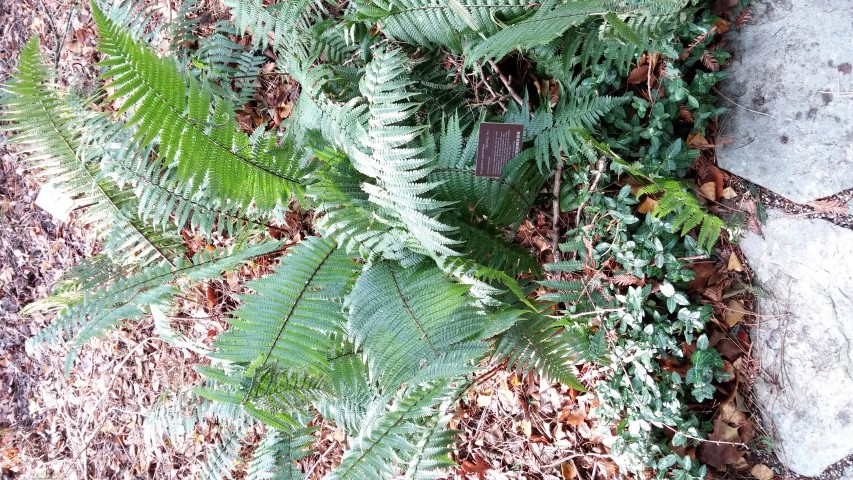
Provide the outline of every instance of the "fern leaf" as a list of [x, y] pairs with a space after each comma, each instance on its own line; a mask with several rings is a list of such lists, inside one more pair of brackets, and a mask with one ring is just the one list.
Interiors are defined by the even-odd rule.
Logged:
[[608, 12], [609, 0], [575, 0], [556, 5], [553, 1], [544, 2], [534, 14], [513, 24], [481, 41], [475, 43], [467, 50], [466, 61], [469, 65], [476, 61], [498, 59], [502, 58], [514, 50], [526, 50], [540, 45], [549, 43], [559, 37], [569, 28], [582, 22], [595, 15], [602, 15]]
[[487, 1], [465, 0], [447, 0], [427, 2], [420, 0], [395, 0], [387, 3], [376, 1], [364, 1], [354, 2], [355, 10], [359, 17], [368, 21], [379, 21], [384, 34], [391, 39], [419, 45], [439, 45], [459, 50], [462, 36], [473, 33], [491, 34], [498, 30], [500, 25], [497, 19], [515, 19], [527, 15], [528, 4], [521, 0], [491, 0]]
[[107, 18], [96, 6], [92, 9], [100, 34], [99, 48], [108, 58], [100, 63], [108, 69], [104, 75], [111, 79], [107, 87], [115, 90], [110, 99], [122, 98], [124, 103], [119, 113], [134, 109], [128, 123], [136, 128], [136, 137], [142, 146], [150, 145], [155, 139], [159, 140], [159, 154], [166, 165], [176, 159], [178, 176], [185, 181], [192, 181], [194, 190], [206, 184], [222, 202], [233, 201], [245, 206], [254, 201], [260, 208], [269, 209], [287, 202], [292, 194], [300, 192], [303, 174], [299, 164], [277, 148], [275, 138], [269, 135], [250, 138], [240, 131], [227, 103], [213, 96], [207, 86], [182, 73], [171, 59], [159, 59], [154, 52], [138, 43]]
[[53, 75], [40, 56], [37, 37], [33, 37], [22, 50], [18, 71], [5, 86], [6, 94], [2, 103], [4, 118], [18, 132], [9, 140], [23, 147], [23, 152], [28, 154], [28, 163], [49, 179], [53, 185], [67, 196], [74, 198], [75, 206], [82, 207], [81, 223], [90, 225], [96, 233], [108, 239], [104, 249], [119, 263], [136, 263], [140, 265], [172, 261], [183, 252], [182, 241], [174, 230], [155, 229], [145, 226], [135, 214], [136, 202], [130, 192], [120, 190], [114, 182], [98, 176], [95, 153], [85, 142], [80, 134], [86, 127], [86, 112], [76, 113], [67, 101], [58, 94], [49, 82]]
[[305, 429], [294, 432], [285, 432], [275, 429], [268, 429], [258, 444], [248, 465], [246, 480], [301, 480], [305, 475], [297, 468], [296, 462], [310, 453], [309, 446], [312, 440]]
[[449, 418], [441, 413], [447, 406], [448, 400], [457, 389], [444, 382], [406, 389], [390, 407], [387, 395], [379, 398], [371, 404], [367, 411], [363, 429], [357, 437], [353, 439], [351, 448], [344, 453], [340, 466], [331, 472], [329, 479], [367, 478], [399, 478], [402, 472], [395, 471], [394, 465], [407, 466], [416, 470], [407, 473], [423, 475], [427, 478], [435, 477], [437, 468], [450, 466], [449, 449], [453, 436], [441, 434], [438, 430], [444, 427]]
[[347, 300], [349, 315], [347, 330], [355, 345], [364, 352], [371, 377], [386, 391], [394, 391], [402, 384], [437, 373], [428, 371], [430, 366], [441, 366], [439, 375], [444, 378], [470, 372], [476, 361], [485, 354], [484, 345], [477, 340], [486, 322], [482, 313], [470, 306], [465, 294], [468, 288], [450, 281], [435, 267], [420, 266], [400, 269], [385, 262], [378, 262], [362, 273]]
[[244, 297], [245, 302], [228, 320], [232, 328], [220, 336], [215, 346], [218, 350], [214, 357], [259, 368], [271, 363], [287, 369], [307, 368], [318, 371], [328, 370], [326, 356], [334, 349], [333, 334], [341, 333], [345, 321], [341, 311], [341, 300], [348, 292], [360, 267], [331, 242], [316, 237], [307, 239], [295, 247], [273, 274], [249, 284], [258, 294]]
[[638, 190], [637, 197], [659, 193], [663, 193], [651, 214], [658, 218], [662, 218], [674, 214], [672, 221], [672, 232], [680, 231], [681, 236], [686, 235], [695, 228], [701, 226], [697, 240], [698, 245], [707, 251], [711, 250], [718, 240], [725, 224], [720, 218], [704, 211], [697, 199], [692, 193], [686, 190], [680, 182], [673, 180], [659, 180]]
[[269, 253], [279, 247], [277, 242], [266, 242], [228, 254], [214, 252], [210, 254], [199, 253], [192, 260], [178, 259], [174, 265], [166, 264], [151, 266], [139, 272], [93, 291], [86, 291], [80, 300], [68, 306], [53, 321], [29, 341], [37, 345], [58, 342], [64, 334], [72, 349], [66, 360], [66, 369], [69, 369], [80, 348], [91, 339], [103, 334], [119, 325], [121, 321], [136, 319], [145, 314], [149, 304], [166, 304], [177, 291], [173, 283], [182, 279], [197, 281], [217, 276], [222, 272], [242, 264], [254, 257]]
[[557, 381], [581, 391], [586, 391], [572, 371], [573, 365], [579, 355], [554, 327], [552, 320], [543, 315], [527, 312], [514, 327], [504, 332], [498, 339], [492, 358], [498, 360], [506, 362], [509, 368], [513, 368], [524, 371], [535, 370], [552, 381]]

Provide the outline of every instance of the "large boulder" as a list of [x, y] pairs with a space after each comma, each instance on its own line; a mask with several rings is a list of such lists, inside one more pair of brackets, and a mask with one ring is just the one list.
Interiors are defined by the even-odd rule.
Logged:
[[853, 186], [853, 54], [849, 40], [853, 26], [853, 3], [849, 0], [752, 0], [749, 5], [754, 17], [741, 31], [732, 33], [733, 63], [727, 68], [731, 76], [723, 83], [721, 104], [731, 109], [720, 122], [722, 138], [730, 138], [732, 142], [718, 149], [718, 163], [722, 168], [801, 204], [831, 195]]
[[769, 298], [758, 298], [758, 317], [754, 331], [754, 349], [763, 367], [754, 390], [759, 409], [775, 438], [779, 459], [792, 470], [804, 476], [817, 476], [830, 465], [853, 453], [853, 232], [823, 220], [790, 217], [772, 210], [763, 231], [764, 238], [750, 232], [741, 242], [742, 251], [756, 275], [758, 284], [770, 293]]

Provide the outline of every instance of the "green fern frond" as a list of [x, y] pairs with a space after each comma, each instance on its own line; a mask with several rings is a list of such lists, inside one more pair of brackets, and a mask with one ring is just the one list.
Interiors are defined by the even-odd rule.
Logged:
[[578, 354], [566, 340], [565, 333], [560, 333], [550, 318], [540, 314], [528, 312], [512, 327], [499, 336], [492, 358], [499, 361], [505, 361], [509, 368], [525, 371], [535, 370], [550, 380], [559, 382], [581, 391], [585, 391], [584, 387], [578, 380], [572, 370]]
[[314, 402], [314, 406], [322, 416], [344, 430], [350, 436], [356, 436], [362, 431], [368, 408], [374, 401], [379, 394], [374, 384], [369, 381], [369, 372], [366, 364], [361, 356], [353, 351], [350, 344], [347, 348], [329, 360], [330, 366], [329, 380], [332, 387], [330, 393], [318, 395]]
[[461, 258], [469, 258], [486, 267], [503, 272], [514, 278], [524, 274], [529, 274], [535, 277], [539, 277], [542, 269], [539, 263], [529, 250], [519, 245], [511, 243], [506, 239], [503, 233], [484, 224], [474, 225], [464, 222], [453, 223], [457, 230], [457, 237], [463, 246]]
[[251, 417], [269, 426], [286, 431], [301, 427], [299, 417], [312, 400], [328, 391], [328, 378], [309, 374], [273, 364], [246, 368], [229, 363], [224, 369], [209, 367], [196, 367], [197, 371], [211, 383], [212, 387], [197, 388], [193, 391], [200, 396], [217, 402], [238, 405]]
[[[394, 391], [401, 385], [418, 378], [425, 382], [432, 375], [448, 378], [470, 372], [485, 353], [485, 345], [478, 340], [486, 322], [482, 312], [472, 307], [466, 294], [468, 287], [452, 282], [436, 267], [420, 266], [401, 269], [386, 262], [377, 262], [359, 277], [347, 302], [349, 316], [347, 331], [357, 348], [363, 351], [369, 368], [370, 376], [385, 392]], [[429, 371], [432, 366], [440, 368], [440, 372]]]
[[518, 223], [532, 206], [539, 194], [546, 179], [533, 160], [535, 152], [531, 149], [526, 149], [505, 165], [502, 174], [499, 178], [477, 176], [474, 166], [474, 157], [476, 153], [477, 131], [473, 132], [466, 143], [464, 141], [458, 117], [454, 116], [445, 121], [446, 125], [440, 139], [441, 144], [436, 168], [427, 176], [427, 180], [439, 184], [435, 191], [437, 197], [443, 200], [457, 202], [454, 206], [462, 216], [486, 216], [493, 225], [510, 225]]
[[143, 147], [159, 140], [158, 152], [165, 165], [176, 160], [178, 176], [185, 181], [192, 181], [194, 190], [206, 185], [220, 201], [247, 205], [254, 201], [263, 210], [287, 203], [291, 195], [300, 192], [304, 174], [298, 161], [294, 161], [289, 151], [279, 149], [272, 135], [256, 135], [251, 138], [240, 131], [227, 103], [213, 96], [207, 86], [181, 72], [172, 60], [158, 58], [154, 52], [135, 41], [94, 7], [93, 12], [100, 34], [99, 48], [108, 58], [100, 63], [108, 69], [104, 75], [110, 79], [107, 87], [114, 91], [110, 98], [124, 100], [120, 112], [134, 110], [127, 123], [136, 129], [136, 138]]
[[658, 180], [642, 188], [637, 193], [638, 198], [644, 195], [663, 193], [651, 214], [659, 218], [675, 215], [672, 219], [672, 231], [677, 233], [680, 229], [680, 235], [685, 236], [692, 230], [701, 225], [697, 240], [698, 245], [706, 251], [710, 251], [719, 238], [725, 224], [722, 219], [705, 211], [699, 203], [695, 195], [686, 189], [680, 182], [673, 180]]
[[91, 339], [117, 327], [123, 321], [136, 319], [146, 314], [148, 306], [152, 304], [166, 304], [177, 291], [174, 283], [180, 280], [197, 281], [212, 278], [257, 256], [267, 254], [278, 248], [278, 242], [263, 242], [263, 243], [226, 254], [219, 252], [196, 254], [192, 260], [178, 258], [173, 265], [166, 263], [150, 267], [93, 291], [84, 291], [81, 299], [65, 308], [54, 321], [29, 340], [36, 345], [56, 343], [65, 335], [71, 350], [66, 360], [66, 369], [70, 369], [71, 364], [82, 346]]
[[606, 0], [576, 0], [563, 3], [552, 1], [545, 1], [533, 15], [518, 21], [481, 41], [472, 44], [466, 50], [466, 64], [472, 65], [475, 61], [500, 59], [515, 50], [527, 50], [543, 44], [547, 44], [558, 38], [568, 29], [585, 21], [591, 17], [608, 13], [610, 1]]
[[270, 363], [277, 364], [280, 368], [293, 369], [307, 368], [313, 371], [325, 371], [329, 368], [326, 357], [334, 348], [333, 335], [342, 332], [344, 322], [341, 301], [348, 292], [360, 267], [332, 242], [314, 237], [301, 242], [285, 257], [275, 273], [248, 285], [258, 293], [244, 297], [245, 303], [235, 311], [229, 321], [231, 329], [221, 335], [215, 345], [217, 351], [214, 357], [251, 366], [258, 369]]
[[361, 185], [370, 179], [354, 169], [346, 156], [334, 152], [320, 151], [316, 153], [326, 167], [317, 172], [318, 181], [311, 185], [305, 195], [315, 201], [314, 206], [318, 214], [315, 218], [315, 226], [324, 237], [332, 239], [352, 254], [370, 259], [376, 256], [390, 260], [398, 261], [405, 265], [414, 263], [421, 256], [408, 249], [408, 234], [401, 228], [394, 226], [377, 205], [371, 202], [367, 193], [362, 190]]
[[420, 105], [411, 101], [411, 94], [406, 91], [412, 83], [405, 76], [407, 60], [399, 50], [384, 49], [373, 52], [373, 59], [368, 65], [359, 86], [361, 97], [357, 97], [342, 105], [337, 104], [321, 88], [328, 82], [329, 68], [318, 67], [302, 68], [300, 62], [293, 61], [290, 71], [303, 86], [304, 90], [297, 107], [302, 129], [319, 129], [327, 140], [345, 153], [356, 170], [367, 178], [360, 186], [382, 213], [382, 221], [408, 234], [404, 243], [415, 252], [435, 256], [451, 256], [456, 254], [452, 247], [456, 243], [446, 235], [452, 229], [438, 218], [439, 214], [448, 204], [430, 196], [436, 184], [426, 180], [431, 170], [431, 159], [423, 156], [422, 135], [425, 128], [411, 124], [411, 120]]
[[[379, 397], [368, 407], [361, 433], [352, 440], [351, 447], [344, 454], [338, 467], [330, 473], [329, 479], [372, 478], [398, 478], [404, 474], [418, 475], [414, 478], [435, 478], [439, 469], [453, 464], [448, 452], [453, 441], [453, 435], [439, 430], [445, 429], [449, 417], [442, 414], [457, 388], [445, 381], [408, 388], [389, 405], [390, 396]], [[399, 471], [394, 466], [407, 467], [413, 470], [408, 472]]]
[[528, 14], [529, 4], [522, 0], [490, 0], [486, 1], [466, 0], [444, 0], [427, 2], [423, 0], [396, 0], [385, 2], [378, 0], [367, 0], [353, 3], [357, 16], [366, 21], [378, 22], [384, 34], [391, 39], [418, 45], [439, 45], [460, 50], [462, 36], [474, 33], [491, 34], [498, 30], [500, 26], [499, 19], [516, 19]]
[[7, 83], [2, 103], [3, 120], [10, 123], [6, 128], [18, 131], [9, 140], [21, 146], [29, 164], [50, 180], [51, 184], [74, 201], [75, 207], [84, 207], [80, 219], [81, 223], [90, 225], [97, 234], [108, 234], [105, 248], [112, 258], [123, 263], [135, 263], [142, 265], [166, 261], [170, 262], [183, 253], [182, 240], [174, 229], [155, 229], [145, 226], [136, 215], [136, 201], [130, 193], [122, 190], [113, 182], [99, 175], [94, 151], [86, 145], [80, 133], [85, 125], [85, 111], [83, 117], [72, 109], [68, 102], [58, 94], [51, 83], [53, 74], [40, 57], [37, 37], [33, 37], [22, 50], [18, 71]]
[[214, 93], [236, 105], [242, 105], [251, 100], [257, 88], [256, 80], [263, 64], [267, 61], [266, 57], [251, 51], [246, 47], [234, 42], [229, 36], [234, 34], [231, 22], [221, 21], [216, 24], [214, 33], [208, 37], [199, 39], [199, 48], [191, 54], [191, 62], [196, 66], [201, 68], [203, 77], [211, 86], [215, 86]]
[[[97, 155], [101, 158], [101, 174], [113, 179], [121, 185], [130, 184], [135, 195], [137, 215], [145, 222], [163, 228], [191, 228], [210, 238], [215, 234], [227, 233], [231, 237], [243, 227], [270, 228], [267, 218], [253, 206], [246, 206], [233, 202], [224, 202], [211, 196], [206, 189], [194, 187], [192, 182], [186, 182], [178, 177], [176, 167], [172, 165], [163, 166], [160, 162], [151, 162], [150, 149], [141, 147], [132, 137], [131, 132], [120, 122], [113, 124], [107, 117], [98, 117], [87, 123], [89, 143], [99, 148]], [[290, 141], [285, 137], [284, 143]]]
[[553, 119], [551, 125], [535, 138], [534, 143], [537, 164], [541, 170], [550, 171], [551, 165], [551, 157], [559, 159], [563, 156], [572, 156], [581, 155], [591, 159], [595, 159], [595, 152], [586, 145], [578, 131], [594, 132], [601, 118], [613, 109], [626, 102], [628, 98], [605, 96], [598, 96], [596, 92], [579, 86], [569, 85], [567, 89], [567, 94], [561, 97], [553, 112]]
[[313, 439], [307, 430], [292, 432], [284, 432], [280, 430], [268, 428], [265, 434], [258, 444], [248, 465], [246, 480], [302, 480], [305, 474], [297, 468], [296, 462], [308, 455], [312, 451], [308, 448]]
[[307, 34], [310, 30], [313, 23], [320, 21], [327, 12], [324, 0], [299, 0], [279, 3], [268, 7], [263, 0], [224, 0], [223, 3], [230, 8], [238, 31], [250, 31], [255, 46], [271, 44], [280, 54], [291, 55], [304, 55], [311, 51], [311, 46], [308, 42], [315, 37]]

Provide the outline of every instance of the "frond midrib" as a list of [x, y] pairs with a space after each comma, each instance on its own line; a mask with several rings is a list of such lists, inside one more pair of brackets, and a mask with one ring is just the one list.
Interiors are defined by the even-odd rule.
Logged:
[[323, 256], [304, 283], [295, 299], [289, 307], [289, 310], [282, 321], [278, 331], [273, 342], [265, 354], [260, 366], [265, 365], [269, 360], [285, 329], [305, 294], [311, 285], [314, 278], [325, 264], [328, 259], [335, 253], [336, 248], [330, 248], [328, 252]]

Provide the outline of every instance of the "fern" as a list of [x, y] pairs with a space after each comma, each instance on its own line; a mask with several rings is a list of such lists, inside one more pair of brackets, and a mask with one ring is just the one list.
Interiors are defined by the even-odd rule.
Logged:
[[500, 24], [498, 19], [512, 19], [526, 15], [528, 11], [528, 3], [520, 0], [437, 0], [433, 1], [413, 0], [396, 0], [387, 2], [375, 1], [355, 2], [355, 10], [360, 17], [367, 21], [378, 21], [384, 34], [394, 40], [423, 45], [439, 45], [460, 49], [462, 35], [474, 33], [491, 34], [499, 29]]
[[[353, 440], [351, 448], [347, 450], [341, 460], [340, 466], [331, 472], [329, 479], [362, 478], [386, 478], [399, 477], [401, 472], [395, 470], [394, 465], [407, 466], [406, 474], [421, 478], [434, 478], [440, 475], [438, 469], [452, 464], [448, 452], [453, 437], [440, 431], [449, 419], [439, 413], [444, 409], [454, 389], [446, 382], [437, 382], [421, 386], [408, 388], [388, 407], [390, 396], [379, 397], [368, 407], [362, 431]], [[426, 452], [433, 453], [428, 460], [423, 457]]]
[[331, 242], [317, 238], [312, 238], [301, 243], [286, 257], [277, 272], [261, 280], [248, 284], [258, 293], [245, 298], [245, 303], [229, 318], [232, 328], [217, 340], [215, 357], [233, 362], [252, 365], [253, 370], [272, 362], [295, 369], [304, 368], [320, 371], [328, 369], [326, 355], [333, 350], [334, 335], [341, 333], [345, 322], [339, 301], [347, 294], [359, 267]]
[[560, 37], [567, 29], [580, 23], [595, 15], [602, 15], [608, 12], [609, 0], [577, 0], [559, 4], [554, 1], [546, 1], [538, 8], [534, 14], [513, 24], [480, 42], [475, 43], [467, 50], [466, 60], [469, 64], [481, 60], [500, 59], [516, 49], [524, 50], [548, 43]]
[[6, 93], [2, 103], [4, 121], [12, 123], [18, 132], [9, 139], [23, 147], [23, 153], [29, 154], [26, 161], [68, 197], [74, 199], [74, 206], [83, 208], [81, 220], [109, 240], [105, 248], [112, 258], [120, 262], [136, 263], [143, 266], [152, 263], [169, 262], [182, 253], [180, 239], [173, 229], [166, 230], [149, 228], [136, 216], [136, 200], [129, 192], [121, 190], [115, 183], [99, 176], [92, 152], [82, 139], [80, 132], [84, 124], [68, 102], [57, 93], [49, 81], [53, 75], [40, 56], [37, 38], [33, 37], [22, 50], [18, 71], [5, 86]]
[[222, 272], [242, 264], [254, 257], [269, 253], [278, 247], [277, 242], [267, 242], [236, 251], [229, 255], [218, 252], [207, 254], [197, 253], [192, 260], [178, 259], [172, 264], [167, 263], [148, 268], [96, 290], [83, 292], [82, 298], [63, 309], [57, 318], [30, 340], [35, 344], [56, 343], [64, 334], [72, 350], [66, 361], [66, 369], [70, 368], [71, 364], [80, 348], [92, 338], [116, 327], [121, 321], [139, 318], [146, 313], [149, 304], [166, 304], [176, 292], [173, 283], [180, 280], [197, 281], [217, 276]]
[[661, 218], [668, 216], [671, 218], [673, 232], [679, 231], [683, 237], [695, 228], [700, 227], [697, 239], [698, 245], [709, 252], [720, 237], [724, 222], [719, 218], [704, 211], [695, 196], [683, 187], [680, 182], [673, 180], [659, 180], [644, 187], [637, 192], [638, 198], [643, 195], [663, 193], [651, 213], [656, 217]]
[[[151, 312], [165, 340], [192, 349], [159, 315], [180, 288], [279, 249], [277, 242], [257, 242], [256, 229], [265, 228], [295, 199], [315, 213], [317, 236], [297, 243], [270, 275], [251, 282], [211, 352], [199, 349], [213, 363], [197, 370], [206, 379], [200, 388], [165, 399], [152, 413], [150, 442], [189, 435], [202, 422], [219, 422], [223, 432], [201, 467], [204, 478], [232, 477], [248, 432], [263, 426], [264, 437], [248, 464], [248, 478], [291, 478], [308, 442], [307, 412], [317, 412], [349, 435], [346, 451], [331, 478], [437, 478], [452, 461], [449, 454], [455, 433], [445, 427], [454, 406], [480, 366], [502, 364], [583, 389], [573, 370], [575, 362], [602, 360], [608, 353], [603, 331], [543, 314], [550, 308], [581, 308], [602, 300], [596, 280], [582, 281], [579, 272], [595, 259], [566, 260], [545, 267], [559, 279], [536, 282], [543, 270], [527, 250], [507, 240], [538, 199], [554, 161], [576, 166], [610, 148], [593, 140], [600, 123], [627, 100], [600, 94], [597, 82], [584, 82], [601, 56], [614, 56], [608, 67], [622, 71], [661, 32], [669, 32], [661, 19], [684, 6], [673, 0], [580, 0], [531, 4], [514, 0], [356, 0], [342, 4], [305, 0], [268, 5], [260, 0], [225, 0], [236, 21], [217, 23], [210, 37], [197, 17], [199, 2], [182, 2], [171, 58], [160, 58], [145, 43], [147, 26], [130, 33], [118, 25], [132, 19], [94, 9], [108, 94], [100, 106], [62, 97], [48, 85], [49, 71], [36, 62], [37, 45], [28, 45], [19, 75], [10, 83], [5, 116], [30, 150], [32, 166], [57, 179], [91, 217], [112, 256], [81, 264], [41, 307], [59, 315], [34, 341], [51, 344], [65, 338], [76, 351], [89, 339]], [[530, 111], [514, 106], [501, 118], [466, 105], [470, 85], [454, 79], [468, 67], [516, 52], [561, 56], [539, 66], [559, 83], [560, 102]], [[267, 46], [302, 90], [286, 132], [242, 133], [233, 115], [234, 103], [248, 99]], [[475, 176], [477, 125], [484, 120], [523, 123], [525, 146], [496, 179]], [[645, 193], [663, 192], [656, 215], [671, 215], [683, 233], [700, 226], [700, 242], [712, 236], [715, 222], [688, 214], [698, 208], [671, 185], [659, 181]], [[178, 231], [234, 243], [234, 251], [186, 255]], [[253, 44], [244, 48], [229, 35], [249, 30]], [[117, 115], [92, 113], [114, 101]], [[583, 250], [581, 242], [566, 242], [563, 250]], [[553, 290], [536, 300], [532, 292], [543, 286]]]
[[373, 265], [359, 277], [347, 302], [349, 313], [347, 331], [357, 347], [365, 352], [370, 376], [386, 392], [392, 392], [405, 383], [451, 377], [471, 372], [477, 360], [486, 354], [485, 346], [478, 339], [484, 324], [483, 313], [472, 307], [465, 295], [467, 287], [452, 283], [435, 267], [420, 266], [400, 270], [383, 261]]
[[244, 206], [253, 201], [261, 208], [269, 209], [288, 201], [291, 194], [300, 191], [303, 174], [299, 163], [290, 157], [289, 152], [276, 146], [275, 138], [259, 134], [250, 138], [240, 131], [227, 103], [212, 95], [208, 87], [180, 72], [172, 60], [159, 58], [146, 47], [134, 41], [95, 7], [93, 13], [101, 35], [99, 50], [109, 57], [100, 64], [108, 68], [106, 75], [111, 80], [107, 87], [115, 91], [110, 98], [124, 100], [119, 113], [135, 108], [128, 122], [136, 128], [136, 138], [143, 147], [157, 139], [159, 143], [158, 153], [165, 164], [177, 160], [177, 174], [184, 182], [191, 182], [194, 191], [205, 185], [214, 192], [214, 196], [224, 202], [232, 201]]
[[566, 341], [570, 336], [559, 332], [550, 318], [537, 313], [526, 313], [521, 320], [499, 337], [492, 358], [506, 362], [508, 367], [526, 371], [535, 369], [548, 379], [572, 386], [575, 390], [586, 391], [572, 371], [573, 363], [580, 360], [582, 352], [572, 348], [572, 343]]

